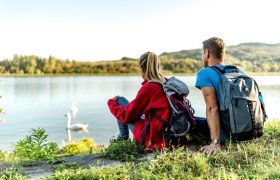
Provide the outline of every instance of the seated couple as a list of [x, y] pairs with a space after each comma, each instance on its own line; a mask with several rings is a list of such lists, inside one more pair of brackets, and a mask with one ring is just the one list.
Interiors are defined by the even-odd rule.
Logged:
[[[164, 136], [162, 123], [150, 112], [155, 111], [157, 115], [167, 122], [170, 118], [171, 111], [167, 97], [160, 84], [154, 83], [146, 83], [151, 80], [166, 82], [166, 78], [160, 73], [160, 63], [156, 54], [152, 52], [147, 52], [139, 57], [139, 63], [143, 80], [142, 85], [135, 99], [130, 102], [123, 97], [116, 96], [113, 98], [108, 100], [108, 105], [111, 112], [116, 118], [119, 130], [119, 134], [116, 140], [129, 139], [129, 130], [133, 133], [136, 143], [141, 144], [150, 150], [161, 150], [169, 145]], [[204, 118], [196, 118], [197, 124], [194, 130], [208, 135], [211, 140], [210, 144], [202, 147], [201, 150], [209, 155], [220, 148], [220, 142], [224, 141], [225, 137], [223, 133], [220, 129], [219, 109], [218, 111], [215, 87], [217, 87], [219, 79], [212, 69], [207, 67], [215, 65], [224, 66], [224, 42], [219, 38], [211, 38], [203, 42], [202, 60], [205, 67], [199, 71], [197, 76], [196, 87], [202, 90], [206, 105], [206, 114], [207, 120]], [[149, 123], [149, 127], [145, 126], [148, 121]], [[144, 136], [141, 135], [145, 132]]]

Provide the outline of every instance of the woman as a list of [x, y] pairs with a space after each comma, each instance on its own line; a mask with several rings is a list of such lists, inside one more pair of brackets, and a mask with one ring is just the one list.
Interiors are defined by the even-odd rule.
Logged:
[[163, 82], [167, 80], [160, 74], [160, 63], [158, 58], [156, 54], [152, 52], [147, 52], [140, 56], [139, 63], [141, 71], [141, 75], [144, 80], [140, 89], [135, 99], [129, 103], [124, 97], [115, 96], [114, 98], [108, 100], [108, 105], [111, 112], [118, 120], [119, 134], [117, 140], [129, 139], [129, 133], [128, 128], [132, 131], [136, 143], [140, 144], [144, 146], [150, 150], [160, 150], [168, 146], [168, 144], [164, 137], [162, 129], [163, 127], [162, 123], [153, 115], [153, 112], [157, 113], [164, 121], [168, 122], [170, 115], [169, 104], [166, 96], [163, 90], [161, 85], [157, 83], [148, 83], [149, 80], [155, 80]]

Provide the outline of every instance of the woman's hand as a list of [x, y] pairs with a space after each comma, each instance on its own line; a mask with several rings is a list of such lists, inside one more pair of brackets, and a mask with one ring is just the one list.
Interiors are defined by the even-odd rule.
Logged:
[[113, 98], [115, 101], [119, 98], [119, 97], [118, 95]]

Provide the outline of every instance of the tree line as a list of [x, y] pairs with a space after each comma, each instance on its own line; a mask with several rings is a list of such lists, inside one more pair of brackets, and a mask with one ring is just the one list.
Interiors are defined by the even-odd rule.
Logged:
[[136, 61], [130, 61], [132, 60], [125, 61], [119, 60], [121, 61], [114, 61], [90, 62], [86, 62], [71, 60], [64, 60], [56, 58], [57, 57], [50, 56], [46, 58], [39, 57], [34, 55], [30, 56], [15, 55], [12, 59], [6, 59], [0, 62], [0, 72], [2, 73], [17, 74], [21, 75], [22, 74], [33, 74], [37, 75], [46, 74], [93, 74], [116, 73], [127, 73], [134, 72], [138, 70], [138, 66]]
[[[128, 58], [124, 58], [120, 60], [110, 61], [86, 62], [71, 60], [64, 60], [60, 59], [50, 56], [48, 58], [44, 58], [34, 55], [30, 56], [22, 55], [14, 55], [13, 59], [7, 59], [0, 61], [0, 72], [3, 74], [15, 74], [19, 75], [30, 74], [28, 75], [59, 74], [135, 74], [140, 72], [140, 71], [137, 59]], [[194, 73], [202, 67], [202, 64], [196, 60], [189, 59], [179, 60], [174, 60], [162, 57], [162, 63], [161, 63], [163, 71], [167, 72], [178, 73]]]
[[[28, 56], [26, 55], [14, 55], [13, 59], [5, 59], [0, 62], [0, 73], [5, 74], [13, 74], [22, 75], [26, 74], [31, 75], [58, 74], [135, 74], [139, 72], [139, 65], [136, 59], [125, 57], [119, 60], [110, 61], [85, 62], [66, 59], [66, 60], [55, 58], [57, 57], [51, 56], [44, 58], [33, 55]], [[271, 45], [260, 43], [245, 43], [235, 46], [230, 46], [226, 48], [226, 55], [225, 60], [226, 64], [233, 64], [243, 69], [247, 72], [280, 72], [280, 44]], [[161, 62], [163, 72], [176, 73], [195, 73], [204, 66], [201, 59], [200, 49], [194, 49], [168, 53], [166, 52], [159, 55]]]

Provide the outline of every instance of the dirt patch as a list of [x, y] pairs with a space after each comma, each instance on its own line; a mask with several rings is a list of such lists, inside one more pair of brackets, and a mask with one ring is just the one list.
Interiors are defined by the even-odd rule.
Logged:
[[[100, 154], [88, 154], [86, 155], [72, 156], [61, 158], [65, 161], [53, 165], [48, 163], [47, 161], [38, 161], [21, 163], [9, 164], [0, 164], [0, 173], [2, 173], [6, 171], [10, 171], [16, 167], [20, 167], [20, 172], [29, 178], [32, 179], [40, 177], [46, 177], [51, 175], [56, 167], [63, 165], [73, 165], [73, 164], [83, 168], [88, 168], [93, 166], [97, 167], [101, 167], [103, 168], [108, 167], [119, 166], [124, 165], [124, 162], [109, 159], [100, 157]], [[138, 161], [143, 161], [147, 159], [146, 156], [149, 157], [152, 155], [147, 154], [142, 157]]]
[[[23, 162], [19, 163], [9, 164], [0, 164], [0, 173], [6, 172], [7, 171], [11, 171], [12, 169], [16, 169], [16, 167], [20, 167], [19, 171], [26, 176], [31, 179], [33, 179], [41, 177], [43, 178], [51, 175], [56, 167], [66, 165], [76, 165], [83, 168], [88, 168], [93, 166], [102, 168], [109, 167], [120, 166], [124, 165], [125, 162], [104, 158], [100, 156], [102, 155], [98, 153], [96, 154], [92, 154], [73, 156], [63, 157], [62, 160], [64, 161], [56, 164], [50, 164], [46, 161]], [[154, 155], [153, 153], [149, 153], [147, 154], [143, 154], [142, 156], [135, 160], [136, 163], [145, 161], [149, 159], [150, 160], [154, 159]], [[200, 146], [195, 145], [191, 145], [187, 148], [192, 151], [198, 151], [200, 148]]]

